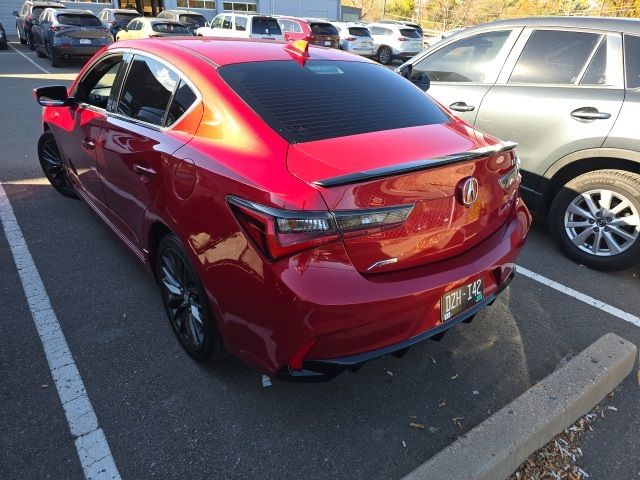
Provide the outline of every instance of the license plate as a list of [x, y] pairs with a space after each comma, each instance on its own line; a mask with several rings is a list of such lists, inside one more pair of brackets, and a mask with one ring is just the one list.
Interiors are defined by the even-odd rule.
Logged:
[[324, 45], [327, 46], [331, 45], [331, 41], [326, 41], [325, 40]]
[[80, 39], [79, 42], [81, 44], [91, 44], [91, 40], [89, 39]]
[[470, 283], [456, 289], [442, 296], [441, 301], [441, 319], [443, 322], [448, 320], [459, 313], [464, 311], [483, 300], [483, 283], [482, 279], [477, 279]]

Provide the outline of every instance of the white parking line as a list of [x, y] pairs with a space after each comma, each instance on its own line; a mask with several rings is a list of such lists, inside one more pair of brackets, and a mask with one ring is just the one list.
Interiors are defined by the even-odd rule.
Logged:
[[97, 418], [51, 303], [22, 233], [11, 205], [2, 184], [0, 184], [0, 220], [12, 253], [33, 320], [42, 344], [46, 357], [71, 433], [75, 439], [75, 444], [85, 478], [89, 480], [119, 480], [120, 476], [103, 431], [99, 426]]
[[632, 324], [636, 326], [640, 327], [640, 318], [608, 304], [570, 288], [520, 266], [517, 266], [518, 273], [550, 287], [556, 290], [592, 306]]
[[53, 72], [51, 72], [39, 65], [34, 61], [14, 47], [14, 46], [9, 43], [8, 46], [32, 64], [37, 68], [45, 73], [49, 74]]

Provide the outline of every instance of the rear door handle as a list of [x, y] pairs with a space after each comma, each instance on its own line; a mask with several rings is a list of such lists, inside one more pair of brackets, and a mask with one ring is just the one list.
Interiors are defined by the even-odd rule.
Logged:
[[452, 103], [449, 107], [450, 109], [459, 112], [469, 112], [475, 110], [475, 106], [471, 106], [466, 104], [465, 102], [460, 101]]
[[571, 115], [574, 119], [583, 120], [610, 119], [611, 115], [610, 113], [602, 112], [598, 111], [598, 109], [593, 107], [583, 107], [575, 110], [571, 112]]
[[82, 142], [82, 146], [87, 149], [90, 150], [96, 149], [95, 148], [95, 143], [92, 141], [88, 139], [84, 139]]
[[133, 167], [134, 172], [144, 177], [151, 178], [155, 176], [157, 172], [154, 169], [137, 164], [134, 164]]

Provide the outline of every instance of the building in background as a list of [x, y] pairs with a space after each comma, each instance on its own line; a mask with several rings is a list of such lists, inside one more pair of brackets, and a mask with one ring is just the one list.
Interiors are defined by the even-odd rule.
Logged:
[[[105, 8], [131, 8], [144, 11], [145, 15], [151, 15], [154, 6], [157, 11], [165, 9], [189, 9], [203, 14], [206, 18], [211, 19], [218, 13], [225, 12], [254, 12], [264, 14], [274, 14], [291, 16], [324, 18], [337, 20], [341, 19], [341, 0], [247, 0], [231, 2], [216, 0], [99, 0], [90, 2], [62, 1], [68, 8], [76, 8], [90, 10], [96, 13]], [[15, 35], [15, 18], [11, 12], [20, 10], [24, 0], [0, 0], [0, 19], [8, 35]]]

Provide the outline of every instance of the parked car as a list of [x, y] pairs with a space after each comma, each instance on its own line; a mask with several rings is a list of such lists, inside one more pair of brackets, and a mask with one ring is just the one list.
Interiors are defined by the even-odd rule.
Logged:
[[308, 40], [311, 44], [333, 48], [339, 48], [340, 36], [337, 29], [329, 22], [321, 20], [311, 20], [292, 17], [278, 17], [278, 22], [283, 32], [285, 41], [293, 41], [301, 39]]
[[152, 17], [140, 17], [133, 20], [125, 27], [119, 30], [116, 36], [116, 41], [169, 36], [190, 36], [191, 34], [188, 29], [177, 21]]
[[381, 20], [377, 23], [390, 24], [391, 24], [399, 26], [406, 26], [412, 28], [414, 28], [419, 34], [422, 38], [424, 36], [424, 32], [420, 24], [412, 22], [407, 22], [395, 20]]
[[199, 36], [211, 36], [237, 38], [248, 38], [283, 41], [284, 38], [278, 22], [275, 18], [269, 16], [248, 14], [223, 13], [216, 16], [208, 26], [202, 27], [196, 30], [195, 34]]
[[59, 192], [86, 201], [156, 278], [171, 326], [184, 349], [198, 361], [219, 357], [225, 349], [270, 376], [298, 379], [324, 379], [376, 357], [402, 352], [415, 343], [440, 334], [492, 303], [511, 279], [530, 224], [529, 212], [518, 196], [519, 172], [513, 145], [480, 133], [452, 116], [411, 83], [376, 63], [341, 51], [309, 47], [304, 40], [286, 44], [235, 39], [215, 42], [195, 38], [164, 42], [124, 42], [99, 54], [82, 70], [69, 89], [58, 85], [36, 89], [44, 130], [37, 147], [44, 173]]
[[8, 49], [8, 46], [6, 33], [2, 24], [1, 22], [0, 25], [0, 49]]
[[138, 11], [131, 9], [125, 9], [105, 8], [99, 12], [98, 17], [109, 30], [114, 40], [115, 40], [118, 31], [127, 25], [133, 19], [141, 16]]
[[65, 60], [77, 58], [87, 59], [92, 56], [98, 51], [113, 41], [110, 32], [94, 14], [86, 10], [79, 10], [47, 8], [41, 14], [38, 20], [34, 21], [32, 32], [36, 53], [40, 57], [48, 57], [52, 67], [60, 67]]
[[38, 19], [45, 8], [52, 8], [61, 9], [66, 8], [62, 3], [56, 2], [37, 1], [27, 0], [22, 6], [20, 11], [14, 11], [13, 13], [16, 17], [16, 30], [18, 38], [21, 44], [27, 44], [31, 50], [35, 50], [35, 45], [31, 31], [34, 20]]
[[547, 220], [550, 232], [564, 252], [575, 261], [595, 269], [612, 270], [627, 268], [640, 263], [640, 139], [637, 128], [640, 111], [640, 21], [606, 18], [554, 18], [521, 19], [491, 23], [467, 29], [450, 37], [398, 68], [415, 81], [427, 74], [431, 85], [429, 93], [471, 125], [497, 136], [517, 140], [523, 167], [522, 194], [534, 211]]
[[335, 22], [333, 24], [339, 32], [340, 37], [339, 48], [352, 53], [365, 56], [373, 56], [374, 52], [373, 43], [373, 38], [365, 26], [359, 24], [349, 23], [341, 23]]
[[383, 65], [387, 65], [396, 59], [403, 59], [405, 60], [414, 56], [422, 50], [422, 36], [414, 28], [401, 25], [382, 23], [370, 23], [367, 27], [373, 38], [374, 50], [374, 54]]
[[187, 28], [187, 29], [191, 35], [195, 35], [196, 29], [206, 26], [207, 20], [203, 15], [195, 11], [183, 10], [164, 10], [158, 14], [157, 18], [168, 19], [178, 22]]

